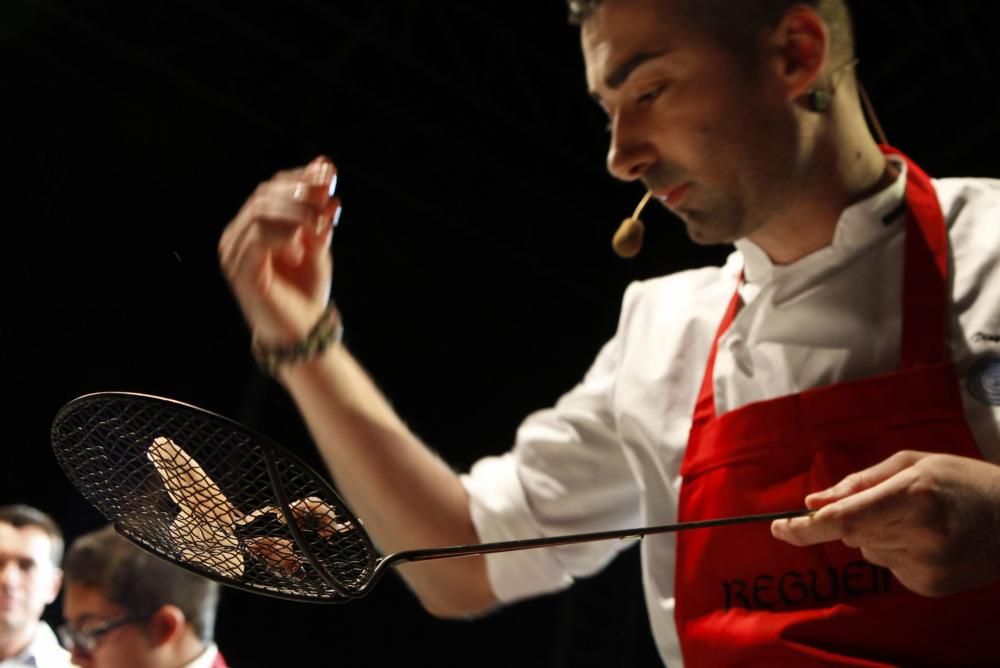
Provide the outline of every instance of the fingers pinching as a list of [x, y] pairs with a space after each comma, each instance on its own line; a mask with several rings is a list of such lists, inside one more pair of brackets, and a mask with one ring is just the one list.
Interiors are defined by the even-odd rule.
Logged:
[[318, 237], [323, 237], [325, 233], [339, 222], [341, 206], [339, 199], [334, 196], [336, 191], [338, 179], [335, 165], [326, 156], [318, 156], [304, 168], [301, 176], [303, 183], [297, 185], [301, 188], [294, 193], [316, 209], [315, 225], [313, 231]]
[[303, 175], [304, 180], [313, 185], [325, 186], [328, 199], [335, 194], [337, 182], [337, 171], [335, 165], [326, 156], [318, 156], [309, 163], [304, 170]]
[[302, 167], [278, 172], [257, 187], [222, 233], [218, 248], [220, 265], [255, 336], [265, 341], [287, 341], [300, 339], [316, 319], [317, 309], [321, 310], [329, 299], [332, 276], [332, 255], [329, 251], [334, 227], [338, 220], [341, 208], [339, 199], [333, 196], [336, 186], [336, 168], [328, 158], [321, 156]]
[[907, 492], [915, 476], [912, 469], [905, 467], [900, 470], [899, 463], [906, 461], [915, 461], [912, 457], [908, 457], [892, 458], [855, 476], [849, 476], [841, 484], [854, 491], [823, 506], [808, 516], [784, 521], [778, 521], [772, 524], [772, 535], [791, 544], [803, 546], [840, 539], [852, 546], [858, 546], [871, 536], [876, 535], [905, 515], [913, 505]]
[[[248, 246], [266, 240], [265, 245], [286, 259], [300, 260], [301, 253], [299, 249], [303, 237], [320, 240], [328, 246], [327, 231], [339, 218], [340, 202], [331, 196], [336, 186], [336, 168], [328, 158], [320, 156], [304, 167], [278, 172], [269, 180], [259, 185], [221, 236], [219, 247], [220, 260], [224, 267], [236, 267], [239, 258], [247, 257]], [[277, 243], [290, 244], [289, 248], [282, 249], [273, 247]], [[286, 233], [279, 230], [283, 225], [289, 228]]]

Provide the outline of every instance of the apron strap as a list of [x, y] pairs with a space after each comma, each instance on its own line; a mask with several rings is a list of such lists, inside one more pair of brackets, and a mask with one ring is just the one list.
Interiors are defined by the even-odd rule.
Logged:
[[884, 154], [899, 156], [907, 163], [906, 205], [908, 210], [904, 257], [904, 271], [902, 317], [902, 339], [900, 347], [900, 370], [924, 364], [932, 364], [946, 361], [948, 339], [947, 316], [949, 297], [948, 274], [948, 238], [944, 216], [929, 176], [909, 158], [896, 149], [886, 146], [880, 146]]
[[714, 379], [714, 367], [719, 340], [735, 319], [742, 305], [742, 299], [739, 292], [739, 287], [744, 281], [742, 272], [738, 285], [724, 315], [713, 340], [708, 359], [706, 369], [696, 403], [693, 418], [695, 424], [712, 419], [716, 416], [713, 385]]

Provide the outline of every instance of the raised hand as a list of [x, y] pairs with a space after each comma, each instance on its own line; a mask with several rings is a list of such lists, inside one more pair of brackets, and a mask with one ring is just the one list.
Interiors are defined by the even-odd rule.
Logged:
[[301, 340], [318, 319], [329, 299], [332, 275], [332, 259], [329, 249], [334, 227], [340, 212], [340, 201], [333, 196], [336, 179], [336, 168], [327, 158], [319, 157], [305, 167], [276, 173], [270, 180], [260, 184], [222, 234], [219, 245], [220, 264], [255, 338], [264, 344], [275, 345]]

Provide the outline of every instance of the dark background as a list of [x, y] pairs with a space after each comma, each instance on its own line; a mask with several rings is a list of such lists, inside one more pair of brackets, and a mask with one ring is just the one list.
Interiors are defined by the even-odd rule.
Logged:
[[[412, 427], [458, 469], [509, 446], [520, 418], [571, 388], [615, 326], [620, 296], [628, 281], [724, 259], [727, 249], [702, 249], [688, 242], [681, 226], [661, 210], [647, 214], [648, 242], [640, 259], [626, 263], [610, 253], [609, 236], [642, 194], [639, 186], [616, 184], [604, 172], [603, 114], [587, 99], [575, 29], [566, 23], [563, 2], [482, 3], [465, 0], [283, 0], [4, 0], [0, 4], [3, 236], [0, 348], [5, 377], [0, 502], [25, 501], [53, 513], [72, 538], [104, 521], [65, 480], [52, 455], [47, 432], [57, 409], [77, 395], [100, 390], [128, 390], [169, 396], [213, 410], [255, 427], [317, 465], [318, 459], [294, 408], [280, 388], [257, 372], [248, 353], [249, 337], [217, 267], [217, 235], [260, 180], [323, 152], [339, 164], [345, 212], [336, 236], [335, 295], [346, 320], [348, 342]], [[322, 650], [330, 657], [318, 665], [647, 665], [654, 662], [633, 549], [604, 573], [560, 595], [517, 605], [478, 622], [444, 622], [424, 615], [396, 576], [385, 577], [368, 597], [339, 607], [292, 603], [225, 589], [217, 637], [233, 666], [294, 665]], [[935, 175], [997, 175], [1000, 138], [996, 2], [856, 2], [861, 73], [891, 140]]]

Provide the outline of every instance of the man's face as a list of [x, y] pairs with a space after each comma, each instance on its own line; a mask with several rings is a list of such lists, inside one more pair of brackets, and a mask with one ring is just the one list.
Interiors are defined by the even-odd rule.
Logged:
[[58, 593], [62, 573], [51, 562], [52, 544], [47, 534], [40, 527], [26, 527], [18, 528], [0, 521], [0, 636], [12, 637], [34, 626], [40, 618], [45, 607], [55, 599]]
[[613, 175], [623, 180], [639, 180], [686, 223], [690, 238], [699, 243], [722, 243], [753, 234], [784, 206], [793, 192], [796, 133], [792, 114], [776, 76], [769, 76], [764, 57], [756, 65], [743, 62], [709, 35], [691, 29], [672, 0], [605, 0], [582, 27], [581, 39], [590, 91], [608, 114], [611, 137], [607, 165]]
[[[72, 660], [75, 665], [91, 668], [143, 668], [156, 665], [153, 643], [147, 633], [145, 620], [136, 620], [121, 625], [97, 636], [95, 649], [91, 653], [75, 647], [72, 651]], [[63, 615], [68, 626], [75, 630], [85, 632], [109, 623], [129, 617], [130, 611], [108, 600], [97, 588], [70, 582], [65, 589], [63, 599]]]

